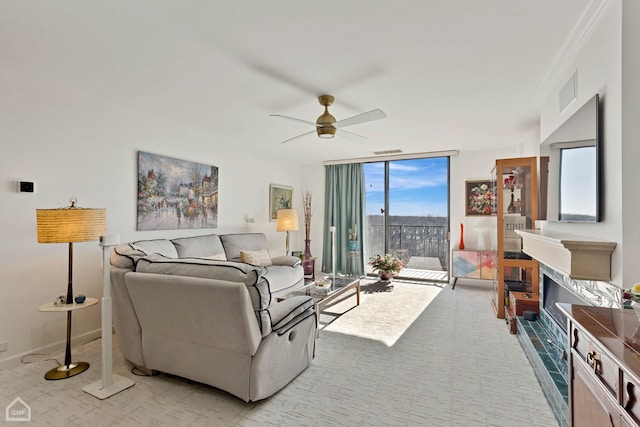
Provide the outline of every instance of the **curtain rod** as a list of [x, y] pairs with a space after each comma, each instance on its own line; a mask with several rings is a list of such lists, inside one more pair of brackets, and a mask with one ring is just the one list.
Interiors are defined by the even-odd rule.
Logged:
[[382, 161], [405, 160], [424, 158], [442, 157], [451, 156], [457, 156], [460, 150], [449, 150], [447, 151], [439, 151], [420, 153], [414, 153], [391, 155], [367, 157], [349, 159], [333, 160], [323, 161], [322, 164], [326, 166], [327, 165], [349, 164], [354, 163], [365, 163]]

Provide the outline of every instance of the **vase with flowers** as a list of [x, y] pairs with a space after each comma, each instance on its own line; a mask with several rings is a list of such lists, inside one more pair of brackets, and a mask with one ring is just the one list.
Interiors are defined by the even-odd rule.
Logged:
[[369, 261], [369, 265], [371, 265], [374, 272], [377, 271], [379, 276], [380, 280], [385, 281], [390, 281], [394, 275], [396, 275], [403, 268], [403, 263], [401, 259], [394, 257], [389, 254], [383, 255], [385, 256], [377, 255]]
[[310, 237], [311, 211], [311, 202], [312, 198], [310, 193], [307, 191], [304, 196], [303, 201], [303, 208], [305, 231], [305, 243], [304, 258], [307, 259], [313, 258], [310, 251]]

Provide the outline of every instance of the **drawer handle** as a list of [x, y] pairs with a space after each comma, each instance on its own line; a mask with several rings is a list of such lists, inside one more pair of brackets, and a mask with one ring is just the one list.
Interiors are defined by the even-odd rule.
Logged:
[[595, 350], [586, 353], [586, 362], [593, 370], [594, 374], [599, 375], [599, 372], [601, 363], [600, 359], [600, 355], [595, 352]]
[[628, 382], [627, 385], [626, 389], [627, 389], [628, 398], [627, 402], [624, 406], [625, 410], [629, 411], [630, 412], [632, 408], [636, 401], [635, 393], [635, 389], [634, 385], [630, 382]]

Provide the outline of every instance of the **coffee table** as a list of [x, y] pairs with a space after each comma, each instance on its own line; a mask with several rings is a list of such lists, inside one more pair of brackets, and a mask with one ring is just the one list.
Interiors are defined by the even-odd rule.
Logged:
[[[332, 286], [326, 291], [319, 291], [313, 282], [310, 283], [294, 291], [279, 297], [278, 300], [282, 300], [295, 295], [307, 295], [312, 297], [314, 301], [318, 329], [317, 330], [319, 335], [319, 322], [321, 313], [330, 303], [337, 301], [342, 295], [346, 297], [356, 295], [356, 306], [360, 305], [360, 282], [359, 278], [350, 277], [337, 277], [332, 280]], [[346, 295], [351, 292], [352, 290], [354, 294]]]

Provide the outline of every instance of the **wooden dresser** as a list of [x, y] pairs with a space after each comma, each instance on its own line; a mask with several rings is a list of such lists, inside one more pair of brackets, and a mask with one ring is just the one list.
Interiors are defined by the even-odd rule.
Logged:
[[599, 426], [640, 426], [640, 324], [634, 310], [596, 307], [565, 304], [559, 304], [560, 310], [568, 316], [569, 370], [569, 408], [570, 426], [580, 427]]

